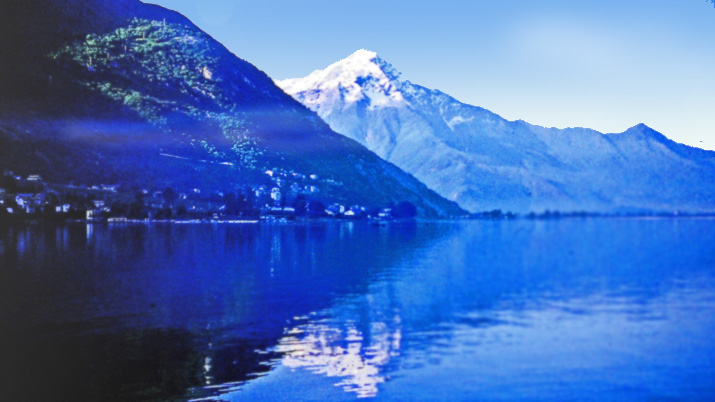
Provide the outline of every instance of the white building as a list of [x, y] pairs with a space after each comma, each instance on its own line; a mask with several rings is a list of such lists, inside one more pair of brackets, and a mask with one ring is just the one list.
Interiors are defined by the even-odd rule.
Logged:
[[281, 199], [281, 193], [279, 188], [276, 187], [272, 189], [270, 195], [271, 199], [276, 203], [279, 203]]
[[15, 202], [23, 209], [33, 204], [35, 198], [33, 194], [17, 194], [15, 198]]
[[57, 205], [55, 208], [55, 212], [58, 213], [69, 213], [70, 209], [70, 204], [64, 204], [60, 205]]

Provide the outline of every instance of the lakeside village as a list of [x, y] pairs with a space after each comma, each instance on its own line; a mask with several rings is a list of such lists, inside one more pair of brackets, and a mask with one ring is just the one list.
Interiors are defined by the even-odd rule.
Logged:
[[[0, 222], [43, 221], [76, 221], [117, 223], [157, 221], [170, 222], [256, 222], [260, 221], [277, 222], [314, 219], [367, 220], [380, 222], [412, 220], [417, 216], [416, 206], [406, 201], [380, 208], [334, 203], [326, 205], [318, 198], [321, 183], [340, 185], [329, 179], [323, 180], [314, 174], [308, 175], [278, 171], [274, 169], [265, 171], [270, 184], [247, 186], [232, 192], [210, 191], [194, 188], [178, 191], [168, 187], [161, 190], [140, 189], [118, 185], [83, 185], [46, 183], [40, 175], [33, 174], [23, 177], [7, 169], [0, 177]], [[468, 215], [462, 218], [496, 220], [521, 218], [530, 219], [545, 219], [607, 217], [702, 217], [715, 218], [715, 213], [632, 211], [616, 213], [544, 211], [538, 214], [532, 213], [521, 215], [495, 210]], [[294, 182], [288, 185], [286, 178], [297, 174], [303, 185]]]
[[45, 182], [40, 175], [32, 174], [24, 177], [5, 170], [0, 180], [0, 222], [33, 220], [52, 221], [91, 221], [115, 223], [138, 221], [169, 221], [180, 222], [203, 221], [245, 222], [332, 218], [337, 219], [387, 221], [394, 220], [415, 219], [417, 212], [415, 206], [407, 201], [383, 208], [370, 208], [359, 205], [325, 204], [317, 199], [319, 178], [315, 174], [303, 178], [317, 185], [298, 186], [294, 183], [290, 186], [285, 185], [287, 173], [268, 170], [266, 174], [270, 179], [271, 185], [246, 186], [233, 192], [207, 191], [198, 188], [186, 189], [140, 189], [108, 184], [86, 185], [64, 185]]

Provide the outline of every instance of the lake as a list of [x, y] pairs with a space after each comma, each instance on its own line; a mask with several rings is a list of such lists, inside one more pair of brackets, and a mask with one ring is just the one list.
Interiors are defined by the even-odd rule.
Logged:
[[358, 222], [289, 224], [200, 224], [60, 225], [38, 224], [0, 228], [0, 323], [3, 401], [161, 401], [354, 400], [364, 398], [389, 401], [566, 400], [715, 400], [715, 219], [563, 219], [413, 223], [382, 226]]

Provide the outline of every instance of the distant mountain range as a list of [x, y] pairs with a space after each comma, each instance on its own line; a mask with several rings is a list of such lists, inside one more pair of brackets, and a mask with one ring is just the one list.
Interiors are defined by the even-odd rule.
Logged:
[[398, 71], [371, 51], [360, 50], [352, 55], [304, 78], [289, 79], [276, 82], [284, 90], [320, 116], [336, 131], [356, 140], [384, 158], [412, 174], [440, 194], [472, 212], [500, 209], [515, 212], [542, 212], [546, 210], [603, 212], [675, 211], [702, 212], [715, 211], [715, 153], [679, 144], [640, 123], [620, 134], [604, 134], [585, 128], [560, 129], [539, 127], [522, 121], [508, 121], [485, 109], [465, 104], [437, 90], [431, 90], [401, 79]]
[[136, 0], [4, 0], [0, 6], [1, 25], [0, 64], [0, 169], [10, 169], [23, 175], [38, 174], [48, 181], [61, 183], [118, 184], [127, 187], [162, 189], [167, 186], [227, 191], [251, 184], [272, 184], [265, 170], [283, 171], [283, 188], [300, 192], [302, 187], [292, 187], [291, 179], [313, 176], [311, 198], [370, 206], [380, 206], [411, 200], [425, 216], [453, 216], [465, 213], [453, 202], [445, 200], [410, 175], [375, 155], [357, 142], [334, 132], [316, 115], [279, 89], [265, 73], [233, 54], [178, 13]]

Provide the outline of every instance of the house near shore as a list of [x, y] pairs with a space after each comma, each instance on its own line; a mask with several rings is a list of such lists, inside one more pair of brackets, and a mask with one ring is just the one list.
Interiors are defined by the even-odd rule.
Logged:
[[257, 198], [261, 197], [262, 195], [266, 193], [267, 189], [268, 188], [264, 185], [259, 185], [261, 186], [255, 187], [253, 189], [254, 193]]
[[348, 218], [355, 219], [364, 217], [365, 213], [365, 208], [361, 207], [357, 205], [354, 205], [349, 208], [344, 214], [344, 216]]
[[384, 208], [379, 211], [378, 216], [381, 219], [388, 219], [392, 217], [392, 208]]
[[281, 197], [281, 193], [279, 188], [275, 187], [271, 189], [270, 197], [274, 202], [276, 205], [280, 203]]
[[19, 193], [21, 194], [16, 194], [15, 198], [15, 202], [19, 205], [17, 206], [23, 207], [28, 204], [33, 202], [34, 200], [34, 196], [33, 194], [25, 193]]
[[41, 201], [35, 194], [23, 193], [15, 195], [15, 200], [16, 204], [20, 207], [20, 209], [26, 213], [35, 213], [39, 205], [41, 205]]
[[344, 206], [336, 203], [332, 204], [326, 208], [326, 213], [331, 216], [336, 216], [344, 214], [346, 210]]
[[289, 207], [274, 207], [269, 207], [262, 211], [264, 216], [289, 218], [295, 215], [295, 208]]
[[71, 205], [69, 204], [63, 204], [55, 206], [55, 212], [58, 213], [69, 213], [71, 208]]

